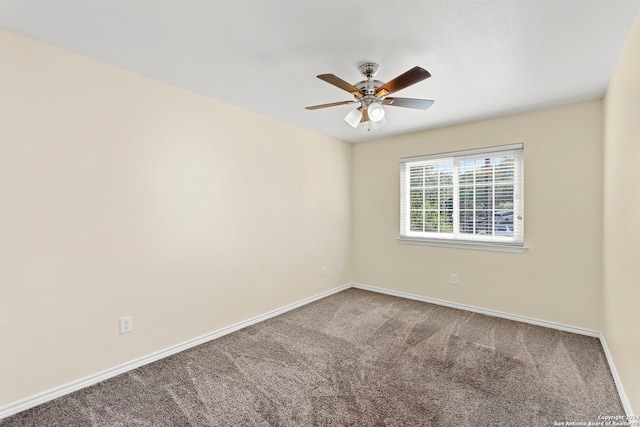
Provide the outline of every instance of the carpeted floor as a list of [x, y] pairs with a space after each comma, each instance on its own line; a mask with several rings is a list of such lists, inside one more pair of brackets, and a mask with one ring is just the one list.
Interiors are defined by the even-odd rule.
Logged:
[[397, 426], [553, 426], [555, 422], [599, 422], [598, 415], [624, 415], [599, 339], [355, 289], [351, 289], [106, 381], [0, 421], [0, 426]]

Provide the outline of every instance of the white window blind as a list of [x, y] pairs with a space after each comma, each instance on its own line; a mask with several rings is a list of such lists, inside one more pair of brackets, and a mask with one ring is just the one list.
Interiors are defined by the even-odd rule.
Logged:
[[401, 222], [400, 239], [412, 239], [461, 241], [500, 245], [523, 246], [523, 144], [401, 159]]

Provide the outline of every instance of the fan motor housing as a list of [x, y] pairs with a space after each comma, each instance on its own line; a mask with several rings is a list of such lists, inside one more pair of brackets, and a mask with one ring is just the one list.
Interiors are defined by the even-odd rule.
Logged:
[[366, 95], [374, 95], [376, 90], [384, 84], [384, 82], [377, 80], [364, 80], [353, 85], [360, 90], [360, 91]]

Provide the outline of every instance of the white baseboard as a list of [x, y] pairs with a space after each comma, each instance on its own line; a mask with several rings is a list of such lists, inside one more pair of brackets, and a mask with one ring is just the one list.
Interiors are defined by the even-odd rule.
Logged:
[[616, 368], [604, 336], [601, 332], [600, 336], [600, 340], [607, 360], [619, 395], [626, 414], [629, 417], [634, 417], [635, 415], [632, 408], [624, 389], [623, 385]]
[[364, 290], [405, 298], [463, 310], [516, 321], [560, 330], [599, 338], [602, 346], [611, 372], [626, 415], [631, 417], [635, 415], [629, 401], [611, 355], [604, 336], [601, 332], [592, 330], [523, 316], [487, 309], [416, 295], [352, 282], [351, 287]]
[[494, 310], [481, 308], [464, 304], [456, 303], [427, 297], [365, 285], [357, 283], [351, 283], [352, 287], [356, 288], [385, 294], [434, 304], [477, 313], [531, 324], [560, 330], [594, 337], [600, 337], [600, 332], [588, 329], [527, 317], [498, 311]]
[[193, 339], [153, 353], [106, 370], [23, 399], [0, 407], [0, 420], [7, 417], [54, 399], [71, 393], [153, 362], [207, 342], [273, 317], [350, 288], [352, 284], [347, 284], [330, 290], [285, 306]]

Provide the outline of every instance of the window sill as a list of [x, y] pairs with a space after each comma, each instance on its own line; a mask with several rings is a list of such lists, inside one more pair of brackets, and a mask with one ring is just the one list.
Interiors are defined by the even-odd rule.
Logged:
[[481, 242], [454, 240], [440, 240], [409, 237], [401, 236], [397, 238], [398, 242], [403, 244], [420, 245], [455, 248], [503, 252], [518, 253], [522, 253], [526, 252], [528, 248], [524, 246], [520, 246]]

